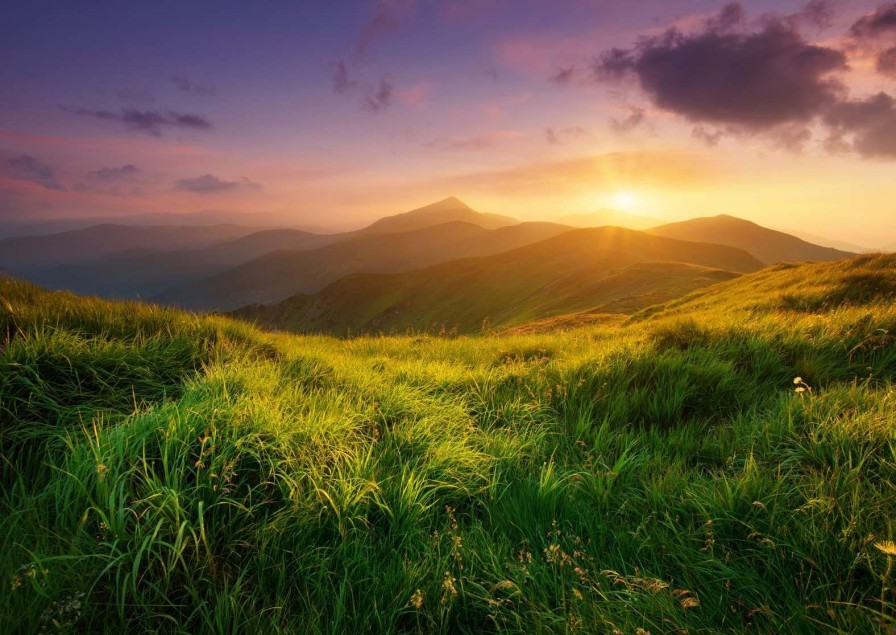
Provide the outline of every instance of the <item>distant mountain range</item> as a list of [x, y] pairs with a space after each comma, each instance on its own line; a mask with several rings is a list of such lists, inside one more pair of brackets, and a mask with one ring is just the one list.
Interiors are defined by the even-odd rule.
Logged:
[[405, 271], [460, 258], [497, 253], [567, 232], [571, 228], [548, 223], [522, 223], [497, 229], [488, 229], [463, 221], [451, 221], [404, 232], [383, 234], [364, 230], [333, 244], [314, 250], [273, 252], [212, 277], [176, 287], [155, 297], [158, 302], [197, 309], [211, 310], [234, 309], [249, 303], [269, 303], [279, 301], [297, 293], [314, 292], [343, 277], [355, 273], [385, 273]]
[[544, 317], [589, 309], [607, 313], [629, 313], [718, 281], [762, 268], [760, 261], [744, 251], [726, 246], [666, 239], [619, 227], [573, 230], [550, 239], [488, 257], [457, 260], [420, 270], [390, 275], [359, 274], [347, 277], [315, 294], [297, 296], [272, 307], [247, 307], [233, 314], [272, 327], [301, 331], [344, 333], [348, 331], [399, 331], [405, 329], [425, 329], [436, 323], [465, 332], [478, 330], [486, 319], [493, 326], [505, 326]]
[[255, 228], [233, 225], [195, 226], [129, 226], [105, 224], [44, 236], [30, 236], [0, 239], [0, 265], [15, 271], [60, 264], [64, 265], [95, 260], [121, 253], [147, 251], [164, 252], [182, 249], [198, 249], [237, 239], [257, 231]]
[[[453, 197], [415, 210], [383, 218], [362, 229], [343, 233], [320, 233], [288, 228], [263, 228], [234, 224], [202, 225], [101, 225], [49, 235], [0, 239], [0, 268], [50, 287], [109, 297], [145, 297], [161, 303], [208, 311], [237, 311], [272, 327], [333, 332], [419, 328], [436, 322], [468, 331], [480, 328], [483, 320], [502, 326], [572, 314], [575, 321], [611, 318], [775, 262], [841, 259], [851, 253], [815, 244], [738, 218], [722, 215], [657, 226], [657, 220], [608, 210], [562, 217], [567, 223], [520, 222], [512, 217], [478, 212]], [[205, 212], [190, 218], [217, 219], [216, 212]], [[622, 224], [641, 227], [647, 231], [619, 228]], [[597, 226], [578, 230], [574, 225]]]
[[807, 242], [789, 234], [766, 228], [752, 222], [726, 215], [698, 218], [686, 221], [668, 224], [647, 230], [650, 234], [685, 240], [709, 242], [741, 248], [751, 253], [765, 264], [786, 261], [831, 261], [845, 258], [855, 254], [827, 247], [823, 247]]

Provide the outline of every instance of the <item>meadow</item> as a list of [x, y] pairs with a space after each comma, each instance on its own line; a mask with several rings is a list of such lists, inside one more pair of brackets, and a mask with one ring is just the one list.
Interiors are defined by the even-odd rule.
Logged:
[[323, 633], [792, 633], [870, 633], [896, 630], [896, 256], [863, 256], [836, 263], [774, 266], [636, 313], [617, 324], [448, 337], [420, 334], [345, 339], [263, 332], [247, 323], [127, 302], [111, 302], [48, 291], [12, 279], [0, 281], [0, 632]]

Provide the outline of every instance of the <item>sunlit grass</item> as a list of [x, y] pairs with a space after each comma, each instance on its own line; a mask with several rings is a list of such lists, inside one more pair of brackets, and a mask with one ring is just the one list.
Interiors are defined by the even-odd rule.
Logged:
[[864, 257], [844, 263], [771, 269], [700, 291], [680, 301], [636, 315], [624, 326], [592, 326], [558, 333], [442, 338], [427, 335], [343, 340], [261, 333], [244, 324], [129, 303], [107, 303], [0, 281], [0, 576], [0, 632], [514, 632], [523, 633], [876, 632], [896, 626], [893, 572], [896, 507], [896, 258]]

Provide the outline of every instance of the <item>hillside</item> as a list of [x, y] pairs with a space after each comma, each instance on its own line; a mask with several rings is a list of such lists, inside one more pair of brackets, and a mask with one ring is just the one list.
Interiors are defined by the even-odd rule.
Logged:
[[199, 280], [217, 274], [274, 251], [315, 249], [344, 239], [344, 234], [315, 234], [289, 228], [257, 232], [203, 249], [194, 249], [178, 251], [159, 251], [117, 254], [86, 263], [71, 263], [33, 270], [28, 275], [31, 281], [48, 287], [67, 289], [79, 293], [115, 298], [151, 297], [170, 288]]
[[348, 331], [426, 330], [435, 324], [465, 332], [479, 331], [487, 319], [492, 328], [599, 307], [605, 313], [628, 313], [736, 275], [730, 272], [756, 271], [762, 265], [745, 252], [725, 246], [683, 242], [619, 228], [573, 230], [546, 240], [489, 257], [453, 261], [420, 270], [386, 276], [358, 275], [343, 279], [315, 294], [291, 298], [273, 307], [250, 306], [234, 314], [273, 328], [342, 334]]
[[580, 228], [611, 226], [615, 226], [638, 230], [645, 230], [663, 224], [660, 220], [652, 218], [618, 211], [611, 209], [602, 209], [592, 213], [569, 214], [556, 219], [557, 223]]
[[202, 248], [237, 239], [257, 231], [256, 228], [234, 225], [194, 226], [131, 226], [106, 224], [49, 235], [17, 237], [0, 239], [0, 266], [19, 272], [25, 272], [33, 268], [93, 261], [119, 253], [144, 250], [167, 251]]
[[630, 325], [598, 325], [557, 333], [449, 338], [422, 336], [343, 340], [262, 333], [243, 323], [138, 304], [88, 299], [0, 280], [0, 544], [0, 568], [7, 576], [0, 598], [0, 632], [162, 632], [216, 633], [335, 632], [680, 633], [876, 633], [895, 624], [896, 602], [888, 590], [894, 553], [896, 390], [896, 256], [772, 268], [724, 282], [632, 318]]
[[494, 214], [477, 212], [455, 197], [449, 197], [438, 202], [407, 212], [381, 218], [359, 232], [370, 234], [395, 233], [413, 231], [432, 226], [455, 222], [461, 222], [470, 223], [488, 229], [494, 229], [519, 224], [519, 220], [510, 217]]
[[664, 225], [647, 230], [651, 234], [684, 240], [716, 243], [740, 248], [752, 254], [764, 263], [811, 261], [833, 261], [849, 257], [855, 254], [827, 247], [818, 246], [782, 232], [766, 228], [752, 222], [726, 215], [698, 218], [686, 221]]
[[314, 292], [343, 277], [358, 272], [383, 273], [404, 271], [459, 258], [497, 253], [569, 231], [568, 227], [547, 223], [524, 223], [492, 230], [464, 222], [453, 222], [395, 234], [357, 234], [323, 248], [306, 251], [283, 251], [271, 253], [224, 272], [197, 282], [179, 286], [155, 296], [157, 300], [163, 303], [198, 309], [231, 310], [247, 304], [276, 302], [298, 293]]

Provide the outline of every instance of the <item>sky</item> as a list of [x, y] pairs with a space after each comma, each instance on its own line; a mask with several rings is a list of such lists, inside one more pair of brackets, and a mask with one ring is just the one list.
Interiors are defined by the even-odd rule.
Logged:
[[34, 2], [7, 5], [0, 38], [0, 222], [214, 209], [281, 216], [299, 224], [343, 230], [454, 195], [478, 210], [540, 221], [609, 207], [666, 221], [724, 213], [876, 248], [896, 240], [896, 2], [760, 0], [728, 3], [702, 0], [311, 0], [248, 2]]

